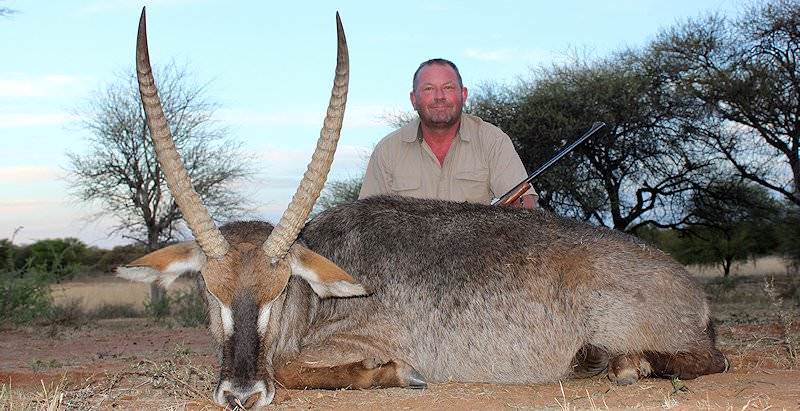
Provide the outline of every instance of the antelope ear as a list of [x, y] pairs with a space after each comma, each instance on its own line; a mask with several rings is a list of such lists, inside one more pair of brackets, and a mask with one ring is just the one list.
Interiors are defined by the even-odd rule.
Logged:
[[365, 296], [371, 294], [366, 288], [346, 272], [331, 261], [324, 257], [299, 244], [294, 244], [290, 251], [290, 263], [292, 274], [300, 277], [307, 281], [314, 291], [320, 298], [335, 297], [346, 297]]
[[116, 276], [130, 280], [148, 283], [158, 281], [162, 286], [167, 287], [182, 274], [195, 271], [201, 271], [206, 262], [206, 257], [195, 241], [187, 241], [168, 246], [148, 254], [128, 264], [116, 268]]

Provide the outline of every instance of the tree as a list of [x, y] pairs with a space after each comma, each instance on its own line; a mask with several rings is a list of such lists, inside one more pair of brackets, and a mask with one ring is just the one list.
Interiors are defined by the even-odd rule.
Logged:
[[[113, 217], [117, 222], [114, 231], [153, 250], [179, 238], [178, 226], [183, 216], [170, 194], [160, 167], [156, 160], [141, 104], [135, 75], [130, 74], [109, 85], [90, 100], [85, 108], [79, 109], [82, 127], [91, 133], [88, 152], [81, 154], [69, 153], [72, 196], [81, 201], [93, 202], [101, 206], [99, 214]], [[212, 120], [216, 105], [204, 98], [205, 87], [192, 84], [185, 69], [171, 63], [158, 73], [160, 95], [176, 146], [181, 154], [194, 186], [213, 216], [222, 220], [235, 218], [248, 211], [248, 203], [234, 188], [249, 177], [251, 159], [241, 151], [240, 144], [228, 138], [226, 130], [217, 126]]]
[[609, 126], [577, 149], [576, 153], [534, 183], [543, 206], [559, 213], [630, 232], [645, 224], [673, 226], [681, 222], [681, 198], [693, 188], [693, 179], [708, 163], [697, 160], [681, 138], [679, 124], [674, 121], [676, 111], [682, 107], [642, 53], [626, 50], [603, 59], [576, 58], [572, 63], [535, 70], [530, 79], [512, 87], [484, 86], [472, 100], [469, 110], [499, 126], [511, 136], [526, 166], [530, 169], [542, 164], [558, 150], [582, 133], [595, 121], [605, 121]]
[[315, 205], [314, 215], [318, 214], [330, 208], [357, 200], [363, 180], [363, 175], [362, 177], [333, 181], [327, 184]]
[[734, 21], [715, 16], [692, 20], [662, 33], [653, 45], [654, 52], [658, 54], [662, 69], [678, 92], [695, 100], [695, 115], [687, 118], [691, 133], [721, 160], [726, 162], [743, 178], [754, 182], [800, 207], [800, 79], [800, 70], [797, 59], [800, 54], [800, 3], [796, 0], [774, 0], [756, 4]]
[[751, 182], [735, 178], [724, 181], [716, 182], [703, 190], [695, 192], [691, 199], [691, 203], [683, 232], [687, 236], [678, 259], [686, 264], [718, 264], [722, 267], [725, 278], [729, 275], [733, 262], [772, 252], [779, 248], [775, 224], [779, 215], [779, 204], [769, 196], [767, 190]]

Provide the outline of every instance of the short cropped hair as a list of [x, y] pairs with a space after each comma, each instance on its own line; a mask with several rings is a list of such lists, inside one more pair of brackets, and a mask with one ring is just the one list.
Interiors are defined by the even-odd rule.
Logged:
[[459, 87], [463, 87], [462, 79], [459, 71], [456, 65], [452, 62], [446, 59], [440, 58], [434, 58], [421, 63], [413, 75], [412, 84], [412, 90], [416, 91], [418, 75], [423, 68], [427, 66], [436, 64], [441, 65], [445, 65], [451, 67], [455, 72], [457, 76], [458, 82]]

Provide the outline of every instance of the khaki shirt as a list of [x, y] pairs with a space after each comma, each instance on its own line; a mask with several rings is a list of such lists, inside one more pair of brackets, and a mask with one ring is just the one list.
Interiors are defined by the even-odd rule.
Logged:
[[[508, 136], [495, 126], [472, 115], [462, 114], [460, 128], [441, 166], [430, 148], [422, 139], [418, 118], [388, 135], [379, 142], [370, 158], [360, 193], [359, 198], [382, 194], [392, 194], [420, 198], [428, 198], [489, 204], [493, 198], [500, 197], [527, 177], [525, 169]], [[535, 194], [532, 189], [525, 194]]]

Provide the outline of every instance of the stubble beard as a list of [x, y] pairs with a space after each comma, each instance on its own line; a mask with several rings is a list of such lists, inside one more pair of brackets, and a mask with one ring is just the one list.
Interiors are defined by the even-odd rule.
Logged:
[[454, 106], [449, 108], [446, 112], [435, 112], [434, 110], [428, 111], [421, 109], [416, 109], [421, 121], [426, 127], [438, 129], [443, 129], [451, 127], [456, 124], [457, 124], [460, 119], [461, 112]]

